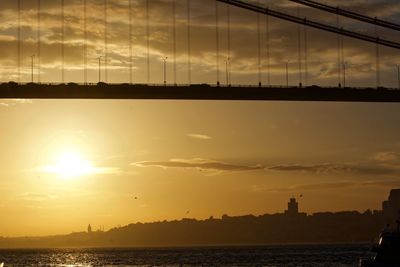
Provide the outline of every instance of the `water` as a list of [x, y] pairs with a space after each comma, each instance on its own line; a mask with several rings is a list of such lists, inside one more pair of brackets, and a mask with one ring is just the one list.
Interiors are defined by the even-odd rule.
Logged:
[[189, 267], [202, 266], [266, 266], [270, 267], [287, 266], [305, 267], [310, 266], [356, 266], [360, 257], [370, 256], [369, 245], [294, 245], [292, 246], [235, 247], [179, 248], [139, 249], [57, 249], [23, 250], [0, 250], [0, 262], [5, 262], [5, 266], [90, 266], [185, 266]]

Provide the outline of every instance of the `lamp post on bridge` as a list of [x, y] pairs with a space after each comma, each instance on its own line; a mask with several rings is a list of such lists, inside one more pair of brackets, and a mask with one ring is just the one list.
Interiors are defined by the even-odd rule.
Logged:
[[33, 84], [34, 80], [34, 59], [35, 55], [31, 55], [31, 81]]
[[168, 57], [164, 57], [162, 58], [163, 62], [163, 66], [164, 80], [164, 86], [166, 86], [167, 82], [167, 73], [166, 69], [167, 65], [167, 61]]
[[98, 59], [98, 72], [99, 84], [101, 81], [101, 62], [102, 56], [99, 56]]
[[343, 62], [343, 88], [346, 88], [346, 62]]
[[230, 65], [230, 57], [227, 57], [226, 61], [225, 59], [226, 71], [226, 86], [229, 87], [230, 85], [230, 75], [229, 71]]
[[289, 87], [289, 66], [290, 60], [287, 60], [285, 64], [286, 64], [286, 86]]

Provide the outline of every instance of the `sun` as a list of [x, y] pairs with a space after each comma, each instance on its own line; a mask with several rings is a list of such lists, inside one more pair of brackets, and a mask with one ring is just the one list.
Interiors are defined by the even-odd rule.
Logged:
[[54, 164], [46, 166], [43, 171], [50, 173], [58, 174], [60, 178], [67, 179], [71, 179], [92, 174], [96, 172], [95, 168], [91, 162], [82, 158], [79, 154], [71, 152], [67, 152], [69, 153], [64, 153], [60, 155], [54, 163]]

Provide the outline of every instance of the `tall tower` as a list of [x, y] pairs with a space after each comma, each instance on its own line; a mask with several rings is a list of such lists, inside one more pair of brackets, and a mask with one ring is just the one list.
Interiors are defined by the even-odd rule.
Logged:
[[92, 228], [90, 224], [89, 224], [87, 228], [87, 232], [90, 233], [92, 233]]
[[298, 203], [295, 198], [291, 198], [289, 202], [288, 203], [288, 208], [285, 212], [286, 215], [297, 215], [299, 214]]

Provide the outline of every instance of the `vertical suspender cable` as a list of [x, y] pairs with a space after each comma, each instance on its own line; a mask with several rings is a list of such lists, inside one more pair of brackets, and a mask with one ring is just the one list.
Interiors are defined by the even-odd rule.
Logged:
[[262, 85], [261, 64], [261, 34], [260, 19], [260, 15], [261, 14], [257, 13], [257, 46], [258, 52], [257, 50], [258, 56], [258, 86], [260, 86]]
[[[339, 34], [337, 34], [337, 57], [338, 63], [337, 61], [338, 73], [338, 87], [341, 87], [342, 79], [341, 75], [342, 73], [342, 66], [341, 49], [341, 35]], [[339, 19], [340, 21], [339, 15], [337, 15], [337, 27], [339, 27]]]
[[62, 83], [66, 82], [65, 81], [65, 3], [64, 1], [66, 0], [61, 0], [61, 17], [62, 21], [61, 30], [62, 33], [61, 34], [62, 41], [61, 42], [61, 52], [62, 56], [61, 69]]
[[131, 85], [133, 82], [133, 60], [132, 35], [132, 26], [133, 28], [132, 22], [133, 18], [132, 17], [132, 0], [128, 0], [129, 4], [128, 9], [129, 7], [129, 80]]
[[344, 40], [342, 35], [340, 35], [340, 42], [341, 58], [342, 73], [343, 79], [343, 87], [346, 87], [346, 64], [344, 56]]
[[215, 31], [216, 37], [216, 69], [217, 73], [216, 74], [217, 82], [217, 86], [221, 85], [220, 84], [220, 60], [219, 56], [220, 52], [219, 30], [219, 2], [217, 1], [215, 1], [215, 25], [216, 27]]
[[174, 81], [174, 85], [177, 85], [177, 44], [176, 25], [176, 0], [172, 0], [173, 21], [173, 71]]
[[304, 80], [305, 84], [304, 84], [307, 88], [308, 84], [308, 34], [307, 27], [308, 26], [304, 25]]
[[191, 23], [190, 4], [190, 0], [187, 0], [187, 36], [188, 54], [188, 83], [191, 84], [191, 78], [192, 80], [191, 73]]
[[[376, 78], [377, 88], [379, 88], [381, 86], [380, 81], [380, 47], [378, 43], [376, 45]], [[379, 37], [376, 38], [379, 39]]]
[[147, 53], [147, 82], [149, 85], [150, 81], [150, 26], [149, 9], [149, 0], [146, 0], [146, 29]]
[[[378, 43], [376, 43], [376, 87], [379, 88], [380, 86], [380, 48]], [[378, 29], [375, 25], [375, 30], [376, 40], [379, 41]]]
[[271, 76], [270, 59], [270, 32], [269, 17], [270, 16], [266, 15], [266, 44], [267, 68], [267, 83], [270, 87], [271, 83]]
[[106, 84], [108, 81], [108, 0], [104, 0], [104, 64], [105, 80]]
[[42, 82], [41, 81], [41, 0], [38, 0], [37, 5], [37, 60], [38, 68], [37, 72], [38, 78], [38, 83]]
[[84, 35], [84, 84], [86, 85], [88, 82], [88, 75], [87, 62], [88, 64], [87, 56], [88, 52], [87, 45], [87, 36], [88, 38], [87, 29], [87, 0], [83, 0], [83, 13]]
[[231, 29], [230, 10], [230, 5], [228, 5], [226, 6], [227, 18], [227, 48], [228, 52], [227, 63], [227, 81], [229, 87], [231, 84]]
[[[301, 34], [301, 28], [300, 24], [297, 25], [298, 49], [298, 63], [299, 81], [299, 87], [302, 87], [302, 59]], [[299, 17], [300, 12], [298, 7], [297, 10], [297, 14]]]
[[18, 12], [17, 17], [17, 24], [18, 22], [17, 31], [17, 77], [19, 83], [21, 80], [21, 0], [18, 0], [17, 3]]

